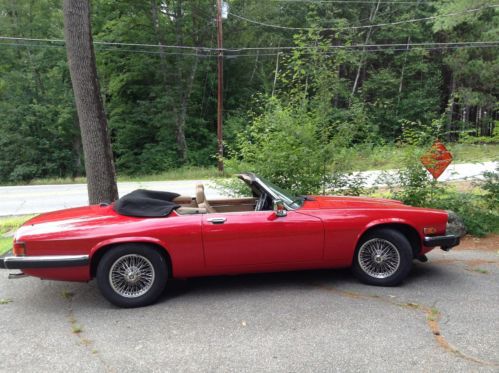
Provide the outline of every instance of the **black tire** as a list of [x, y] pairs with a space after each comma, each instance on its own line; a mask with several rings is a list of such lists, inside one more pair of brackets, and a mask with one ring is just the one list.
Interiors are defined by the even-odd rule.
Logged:
[[[155, 249], [147, 245], [130, 243], [131, 244], [123, 244], [109, 249], [100, 260], [97, 267], [97, 283], [102, 294], [108, 301], [117, 306], [126, 308], [141, 307], [146, 306], [156, 301], [163, 292], [167, 282], [168, 274], [168, 267], [164, 257]], [[111, 281], [111, 274], [112, 270], [114, 275]]]
[[[401, 283], [408, 275], [412, 267], [413, 257], [411, 245], [406, 237], [398, 231], [391, 229], [386, 228], [375, 230], [366, 234], [360, 241], [356, 249], [352, 268], [354, 275], [363, 282], [370, 285], [381, 286], [395, 286]], [[399, 263], [396, 264], [397, 258]]]

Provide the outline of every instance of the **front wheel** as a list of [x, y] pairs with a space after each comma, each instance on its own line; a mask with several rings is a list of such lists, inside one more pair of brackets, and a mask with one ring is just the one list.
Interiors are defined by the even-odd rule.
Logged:
[[165, 288], [168, 274], [167, 267], [164, 257], [156, 250], [146, 245], [136, 244], [125, 244], [110, 249], [102, 258], [99, 263], [97, 269], [97, 282], [100, 290], [106, 299], [117, 306], [129, 308], [146, 306], [156, 301]]
[[412, 266], [412, 251], [410, 243], [404, 235], [396, 230], [388, 229], [380, 229], [369, 233], [364, 237], [360, 241], [356, 251], [353, 263], [353, 272], [360, 280], [370, 285], [387, 286], [394, 286], [399, 284], [406, 278], [410, 271]]

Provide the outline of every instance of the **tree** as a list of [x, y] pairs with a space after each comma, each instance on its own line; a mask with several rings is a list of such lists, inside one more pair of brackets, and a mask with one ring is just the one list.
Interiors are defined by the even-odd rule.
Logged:
[[69, 67], [78, 115], [84, 153], [89, 201], [92, 204], [104, 201], [112, 201], [118, 198], [115, 169], [112, 154], [110, 138], [107, 127], [107, 122], [100, 94], [91, 30], [89, 0], [64, 0], [63, 6], [64, 20], [64, 31]]

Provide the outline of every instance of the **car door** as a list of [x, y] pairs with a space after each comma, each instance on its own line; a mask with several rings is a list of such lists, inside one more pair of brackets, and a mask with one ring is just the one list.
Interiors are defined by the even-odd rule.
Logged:
[[289, 211], [287, 216], [279, 217], [272, 211], [252, 211], [248, 212], [220, 213], [212, 213], [203, 215], [202, 230], [206, 267], [248, 266], [261, 264], [284, 263], [293, 263], [319, 261], [323, 258], [324, 236], [324, 230], [322, 220], [313, 216], [305, 215], [295, 211]]

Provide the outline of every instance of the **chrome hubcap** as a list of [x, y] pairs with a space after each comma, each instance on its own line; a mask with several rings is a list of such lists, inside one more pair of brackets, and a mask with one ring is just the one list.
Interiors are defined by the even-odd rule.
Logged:
[[130, 254], [119, 258], [112, 264], [109, 274], [109, 279], [111, 286], [115, 292], [124, 297], [131, 298], [135, 298], [147, 293], [154, 283], [155, 277], [155, 272], [152, 264], [146, 257], [136, 254]]
[[359, 250], [358, 255], [358, 261], [362, 270], [369, 275], [376, 278], [383, 279], [391, 276], [397, 271], [400, 265], [400, 256], [396, 247], [390, 242], [384, 239], [374, 238], [364, 243]]

